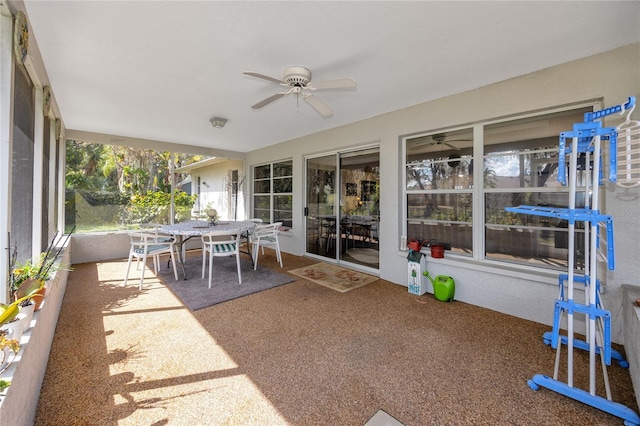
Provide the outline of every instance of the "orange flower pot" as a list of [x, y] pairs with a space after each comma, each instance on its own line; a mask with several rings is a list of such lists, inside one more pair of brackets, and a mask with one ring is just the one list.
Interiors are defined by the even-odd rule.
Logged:
[[42, 288], [34, 293], [32, 299], [35, 305], [35, 306], [34, 310], [37, 311], [41, 308], [44, 302], [45, 297], [46, 293], [46, 287], [42, 287]]

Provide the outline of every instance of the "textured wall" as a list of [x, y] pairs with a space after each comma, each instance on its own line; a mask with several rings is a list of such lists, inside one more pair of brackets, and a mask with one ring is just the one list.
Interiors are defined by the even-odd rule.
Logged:
[[[20, 360], [13, 363], [9, 369], [3, 373], [2, 378], [12, 382], [0, 404], [0, 426], [28, 425], [33, 424], [42, 382], [44, 378], [51, 346], [67, 282], [69, 271], [58, 271], [54, 279], [47, 284], [47, 293], [44, 304], [40, 310], [35, 313], [33, 327], [24, 334], [21, 341]], [[61, 261], [66, 264], [70, 264], [70, 250], [67, 246]]]
[[635, 301], [640, 298], [640, 286], [622, 285], [623, 295], [622, 297], [625, 335], [625, 351], [626, 357], [629, 362], [630, 373], [638, 405], [640, 408], [640, 308], [636, 305]]

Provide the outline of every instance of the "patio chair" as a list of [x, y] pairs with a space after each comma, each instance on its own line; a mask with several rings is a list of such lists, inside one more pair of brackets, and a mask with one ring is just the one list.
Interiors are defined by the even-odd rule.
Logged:
[[242, 284], [240, 262], [240, 242], [241, 234], [237, 232], [221, 231], [212, 231], [202, 235], [202, 278], [205, 279], [205, 268], [208, 256], [209, 268], [209, 273], [208, 288], [211, 288], [213, 261], [213, 257], [223, 257], [235, 255], [237, 264], [238, 280]]
[[[241, 236], [242, 244], [246, 243], [248, 247], [250, 245], [252, 240], [253, 230], [249, 230]], [[246, 221], [253, 222], [258, 226], [262, 224], [263, 220], [259, 218], [251, 218]]]
[[[154, 233], [157, 238], [156, 242], [166, 242], [175, 241], [173, 236], [162, 233], [161, 230], [162, 225], [157, 223], [153, 223], [149, 222], [150, 223], [143, 223], [139, 225], [140, 231], [146, 233]], [[171, 259], [168, 259], [167, 264], [167, 268], [169, 267]], [[138, 268], [135, 270], [139, 270], [139, 258], [136, 267]], [[183, 257], [184, 259], [184, 252]]]
[[264, 256], [264, 246], [268, 246], [273, 247], [276, 253], [277, 259], [282, 268], [283, 264], [278, 239], [279, 229], [282, 225], [282, 222], [276, 222], [271, 224], [267, 224], [257, 225], [254, 229], [252, 236], [252, 247], [254, 270], [257, 268], [258, 258], [260, 249], [262, 249], [262, 253]]
[[132, 232], [128, 234], [131, 240], [131, 244], [126, 273], [123, 286], [127, 286], [128, 276], [133, 258], [136, 258], [137, 265], [139, 270], [139, 262], [142, 261], [142, 265], [140, 279], [140, 290], [142, 289], [147, 258], [151, 257], [153, 259], [154, 271], [157, 275], [159, 269], [160, 255], [169, 253], [176, 281], [178, 277], [174, 253], [175, 249], [174, 240], [162, 241], [156, 234], [140, 232]]
[[321, 223], [320, 228], [321, 228], [319, 237], [320, 243], [320, 247], [322, 247], [322, 240], [325, 240], [325, 250], [328, 254], [333, 244], [336, 240], [336, 231], [337, 233], [336, 224], [336, 218], [324, 218]]
[[173, 236], [162, 233], [161, 229], [162, 225], [157, 223], [144, 223], [139, 225], [140, 232], [148, 233], [152, 233], [156, 235], [158, 239], [156, 240], [159, 242], [168, 242], [174, 240]]

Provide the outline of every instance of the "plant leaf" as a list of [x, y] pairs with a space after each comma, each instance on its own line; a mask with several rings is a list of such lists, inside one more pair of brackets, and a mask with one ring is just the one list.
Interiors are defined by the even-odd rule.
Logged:
[[19, 307], [17, 303], [13, 303], [9, 305], [0, 304], [0, 325], [4, 325], [6, 323], [10, 322], [19, 312]]
[[19, 299], [32, 296], [44, 286], [45, 282], [38, 280], [32, 280], [28, 282], [25, 281], [21, 284], [16, 291], [16, 297]]

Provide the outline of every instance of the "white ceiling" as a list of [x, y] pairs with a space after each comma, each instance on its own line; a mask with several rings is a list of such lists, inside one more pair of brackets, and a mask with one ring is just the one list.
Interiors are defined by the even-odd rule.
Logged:
[[[496, 2], [389, 2], [285, 1], [281, 2], [209, 1], [24, 1], [25, 8], [59, 108], [67, 129], [245, 152], [467, 90], [640, 41], [640, 1]], [[334, 110], [334, 117], [324, 119], [301, 99], [299, 107], [293, 94], [256, 111], [249, 106], [281, 90], [281, 86], [242, 74], [249, 70], [281, 79], [284, 68], [294, 65], [309, 67], [315, 81], [351, 77], [358, 82], [357, 89], [315, 92], [317, 96]], [[213, 115], [229, 119], [224, 129], [214, 129], [208, 121]]]

